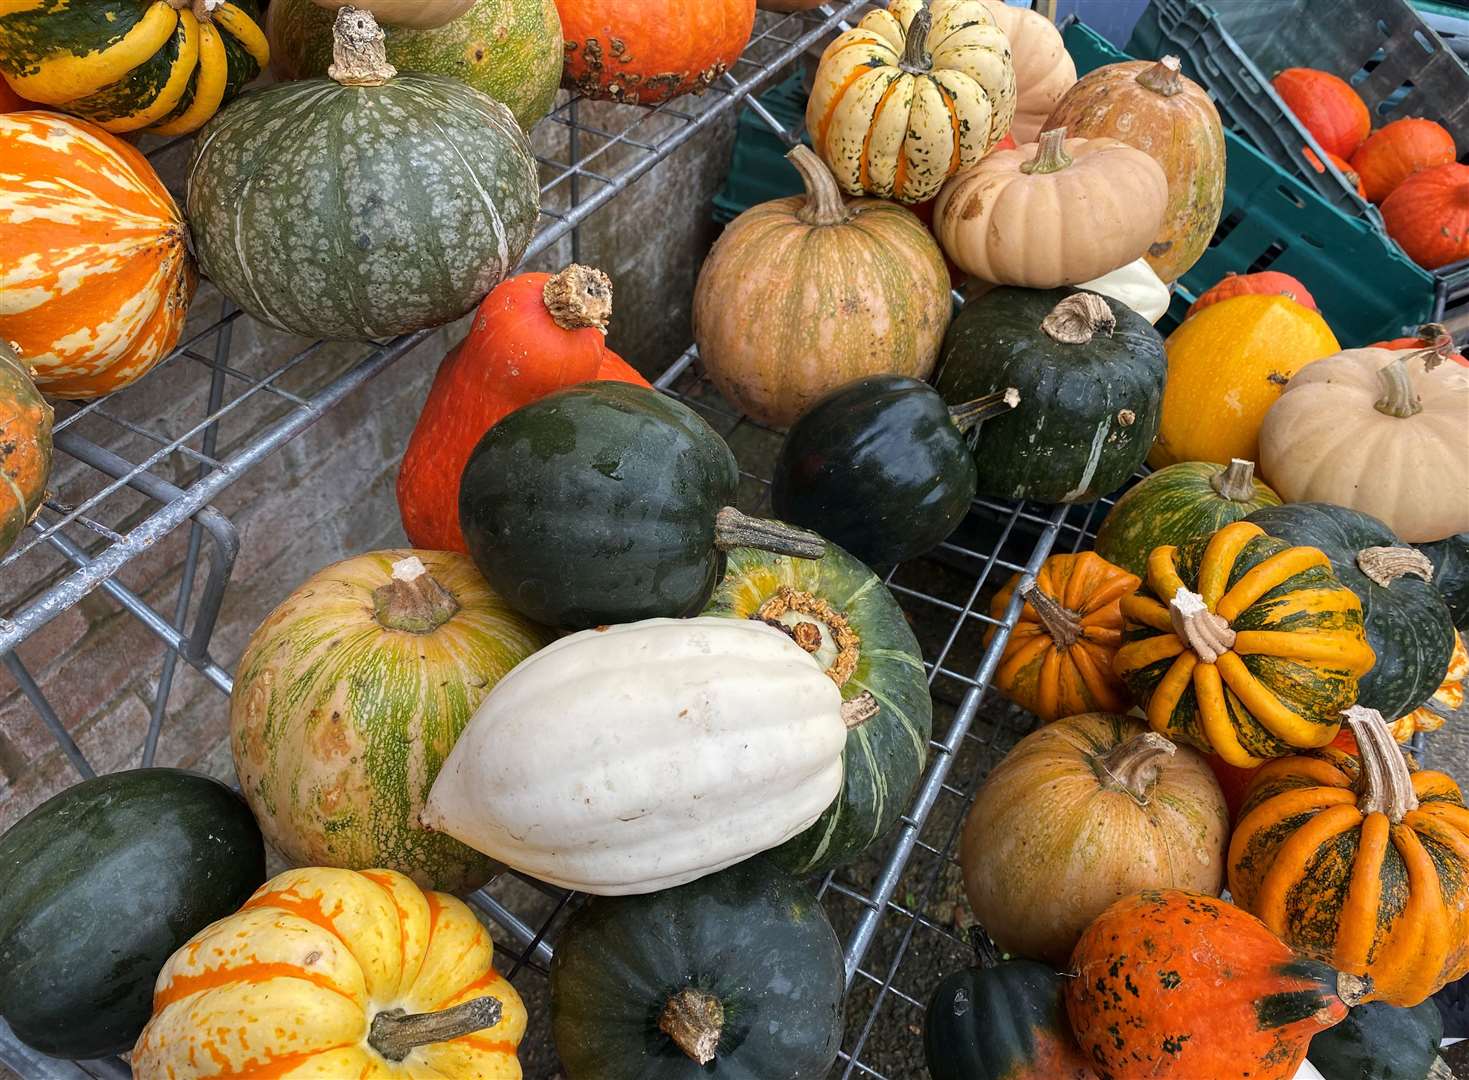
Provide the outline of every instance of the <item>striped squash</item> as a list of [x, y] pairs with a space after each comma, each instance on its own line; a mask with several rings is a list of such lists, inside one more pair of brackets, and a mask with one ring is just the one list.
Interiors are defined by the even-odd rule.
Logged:
[[1330, 743], [1340, 727], [1340, 712], [1356, 700], [1359, 677], [1371, 669], [1375, 657], [1366, 639], [1361, 604], [1356, 595], [1338, 581], [1325, 554], [1312, 547], [1295, 547], [1266, 535], [1260, 527], [1243, 520], [1179, 546], [1163, 545], [1150, 554], [1143, 588], [1122, 600], [1124, 635], [1114, 668], [1141, 704], [1153, 729], [1245, 768], [1257, 766], [1263, 760]]
[[983, 0], [889, 0], [888, 8], [869, 12], [855, 28], [838, 36], [823, 53], [807, 108], [807, 122], [816, 150], [848, 194], [866, 193], [916, 204], [935, 197], [946, 178], [977, 163], [1011, 128], [1017, 104], [1016, 80], [1007, 37]]
[[28, 368], [4, 341], [0, 339], [0, 557], [10, 550], [27, 524], [40, 509], [52, 463], [52, 407], [39, 393]]
[[515, 615], [485, 584], [467, 557], [455, 553], [399, 550], [370, 553], [328, 567], [304, 582], [256, 630], [241, 660], [231, 700], [231, 744], [242, 789], [267, 838], [294, 863], [360, 868], [385, 867], [407, 874], [425, 886], [461, 891], [478, 887], [492, 874], [493, 862], [447, 836], [422, 830], [417, 817], [442, 763], [483, 697], [514, 665], [550, 641], [548, 633]]
[[133, 1049], [131, 1064], [136, 1080], [193, 1080], [210, 1076], [272, 1080], [285, 1077], [352, 1078], [359, 1080], [519, 1080], [522, 1074], [515, 1052], [527, 1025], [526, 1009], [512, 985], [493, 968], [493, 941], [468, 906], [451, 895], [423, 891], [405, 876], [381, 869], [359, 873], [325, 867], [289, 870], [264, 883], [236, 913], [205, 927], [169, 958], [156, 982], [152, 1018]]
[[148, 162], [137, 150], [89, 123], [52, 113], [26, 111], [0, 114], [0, 339], [12, 342], [26, 360], [39, 387], [51, 397], [91, 398], [129, 385], [165, 357], [178, 342], [197, 280], [186, 246], [186, 227], [175, 203]]
[[0, 5], [0, 71], [16, 93], [28, 99], [89, 120], [114, 133], [145, 131], [159, 135], [179, 135], [197, 130], [269, 63], [269, 47], [257, 22], [259, 5], [251, 0], [101, 0], [10, 0]]

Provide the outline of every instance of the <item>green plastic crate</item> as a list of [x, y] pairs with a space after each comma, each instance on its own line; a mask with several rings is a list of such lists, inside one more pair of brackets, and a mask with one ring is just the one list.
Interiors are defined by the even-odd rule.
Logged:
[[[801, 193], [804, 185], [794, 167], [785, 158], [787, 146], [752, 109], [741, 109], [730, 172], [725, 184], [714, 200], [714, 219], [720, 224], [726, 224], [751, 206], [774, 199]], [[801, 75], [797, 73], [759, 96], [759, 102], [789, 131], [799, 130], [803, 124], [807, 96]], [[809, 146], [811, 141], [803, 133], [803, 141]]]

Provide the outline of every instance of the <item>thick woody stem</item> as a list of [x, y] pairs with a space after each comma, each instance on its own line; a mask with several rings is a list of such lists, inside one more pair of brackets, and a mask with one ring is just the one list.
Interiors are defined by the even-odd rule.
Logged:
[[840, 710], [843, 722], [849, 731], [862, 726], [878, 715], [880, 707], [874, 695], [869, 691], [864, 691], [856, 697], [842, 703]]
[[375, 620], [385, 628], [418, 634], [432, 633], [461, 610], [456, 598], [430, 575], [421, 560], [415, 555], [393, 563], [391, 581], [373, 591]]
[[338, 11], [333, 28], [333, 63], [328, 70], [328, 76], [343, 86], [373, 86], [382, 85], [397, 74], [397, 70], [386, 58], [384, 34], [370, 12], [345, 5]]
[[969, 434], [980, 426], [984, 421], [1009, 411], [1018, 406], [1021, 397], [1016, 388], [1010, 387], [1003, 390], [949, 408], [948, 411], [954, 423], [962, 433]]
[[601, 270], [576, 264], [571, 264], [548, 280], [543, 289], [543, 301], [554, 322], [561, 328], [568, 331], [589, 328], [595, 328], [605, 335], [612, 312], [613, 289], [610, 279]]
[[807, 200], [805, 204], [797, 213], [797, 218], [804, 224], [815, 226], [843, 225], [851, 216], [836, 180], [829, 169], [811, 149], [800, 143], [787, 154], [787, 158], [797, 170], [804, 184]]
[[1070, 648], [1082, 637], [1082, 626], [1079, 616], [1039, 589], [1038, 585], [1030, 584], [1021, 590], [1022, 599], [1034, 609], [1037, 616], [1058, 648], [1064, 650]]
[[1360, 976], [1345, 972], [1338, 972], [1336, 991], [1337, 997], [1349, 1008], [1354, 1008], [1364, 1000], [1372, 990], [1372, 982], [1370, 977]]
[[1343, 712], [1358, 745], [1362, 770], [1359, 792], [1358, 808], [1362, 814], [1381, 813], [1394, 825], [1419, 806], [1406, 760], [1379, 711], [1354, 705]]
[[1165, 56], [1158, 62], [1140, 72], [1136, 77], [1135, 81], [1147, 89], [1166, 97], [1175, 96], [1184, 89], [1179, 57], [1174, 56]]
[[1042, 321], [1041, 328], [1052, 340], [1062, 344], [1087, 344], [1099, 331], [1110, 337], [1116, 325], [1116, 316], [1105, 299], [1096, 293], [1081, 291], [1062, 299]]
[[373, 1019], [367, 1041], [378, 1054], [392, 1062], [401, 1062], [416, 1046], [449, 1041], [491, 1027], [499, 1022], [502, 1012], [501, 1002], [494, 997], [484, 996], [443, 1011], [418, 1014], [404, 1014], [402, 1010], [392, 1010], [378, 1013]]
[[1094, 759], [1096, 769], [1105, 786], [1125, 792], [1139, 805], [1145, 806], [1149, 803], [1152, 790], [1159, 778], [1163, 766], [1176, 752], [1176, 746], [1163, 736], [1154, 732], [1147, 732], [1133, 737], [1115, 747], [1106, 754]]
[[810, 559], [824, 558], [826, 543], [818, 534], [776, 521], [752, 517], [731, 506], [726, 506], [717, 513], [714, 532], [715, 546], [723, 552], [739, 547], [751, 547], [781, 555]]
[[1434, 573], [1434, 566], [1430, 559], [1420, 551], [1411, 547], [1379, 547], [1366, 548], [1359, 551], [1356, 560], [1359, 569], [1371, 580], [1380, 587], [1386, 587], [1399, 578], [1412, 573], [1425, 581], [1431, 581]]
[[1424, 347], [1413, 354], [1423, 359], [1426, 371], [1431, 371], [1441, 363], [1452, 358], [1457, 351], [1452, 335], [1443, 324], [1434, 323], [1421, 326], [1418, 331], [1418, 336], [1424, 342]]
[[659, 1018], [659, 1028], [691, 1059], [702, 1067], [714, 1060], [723, 1029], [725, 1014], [722, 1002], [711, 993], [692, 987], [686, 987], [669, 998]]
[[1384, 394], [1374, 405], [1378, 411], [1397, 418], [1408, 418], [1422, 411], [1422, 405], [1413, 387], [1406, 362], [1406, 357], [1413, 354], [1402, 354], [1378, 371], [1380, 384]]
[[1233, 458], [1227, 467], [1215, 473], [1209, 480], [1214, 491], [1222, 497], [1237, 502], [1249, 502], [1255, 497], [1255, 489], [1253, 480], [1254, 462], [1242, 459]]
[[1236, 634], [1225, 619], [1208, 610], [1200, 595], [1181, 586], [1170, 603], [1169, 615], [1176, 634], [1198, 657], [1201, 663], [1212, 664], [1233, 646]]
[[1059, 171], [1070, 166], [1073, 160], [1063, 147], [1067, 128], [1062, 127], [1041, 133], [1035, 158], [1020, 164], [1020, 172], [1027, 174], [1046, 174]]
[[932, 14], [928, 0], [924, 0], [923, 4], [915, 14], [906, 32], [905, 48], [900, 63], [901, 69], [910, 74], [925, 74], [932, 69], [932, 60], [926, 46], [926, 41], [932, 27]]

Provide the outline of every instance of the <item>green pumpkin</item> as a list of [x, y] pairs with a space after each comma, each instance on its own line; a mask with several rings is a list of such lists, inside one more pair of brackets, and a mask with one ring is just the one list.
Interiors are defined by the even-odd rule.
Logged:
[[1147, 321], [1119, 301], [1071, 288], [1040, 290], [1000, 287], [967, 304], [953, 322], [945, 339], [936, 386], [946, 402], [957, 405], [1013, 387], [1019, 394], [1019, 406], [985, 424], [973, 446], [979, 495], [1053, 503], [1089, 502], [1120, 488], [1141, 467], [1158, 429], [1166, 367], [1163, 340]]
[[87, 1060], [130, 1050], [149, 1018], [155, 980], [169, 956], [205, 925], [234, 912], [266, 879], [263, 838], [242, 798], [214, 779], [176, 769], [148, 768], [106, 775], [72, 786], [31, 811], [0, 838], [0, 1013], [20, 1040], [50, 1056]]
[[1452, 1080], [1452, 1073], [1439, 1061], [1438, 1053], [1444, 1030], [1441, 1016], [1434, 1000], [1430, 998], [1411, 1008], [1395, 1007], [1379, 1000], [1356, 1005], [1341, 1023], [1311, 1038], [1307, 1058], [1326, 1080], [1423, 1080], [1430, 1077]]
[[550, 973], [552, 1035], [567, 1080], [821, 1080], [827, 1076], [839, 1049], [843, 1026], [844, 967], [840, 943], [811, 889], [758, 857], [677, 888], [636, 896], [592, 898], [573, 914], [558, 938]]
[[877, 716], [847, 734], [843, 783], [838, 799], [813, 825], [771, 853], [790, 872], [809, 876], [852, 861], [885, 835], [907, 806], [925, 764], [932, 723], [932, 705], [920, 647], [903, 613], [889, 591], [866, 566], [832, 543], [821, 560], [791, 558], [744, 547], [729, 551], [727, 571], [702, 615], [773, 620], [804, 641], [840, 688], [845, 701], [870, 691], [880, 705]]
[[10, 550], [42, 505], [52, 465], [52, 444], [53, 410], [36, 386], [28, 368], [4, 339], [0, 341], [0, 435], [0, 533], [0, 557]]
[[1439, 592], [1449, 610], [1456, 627], [1461, 630], [1469, 630], [1469, 533], [1461, 533], [1433, 543], [1416, 545], [1430, 560], [1434, 567], [1432, 582]]

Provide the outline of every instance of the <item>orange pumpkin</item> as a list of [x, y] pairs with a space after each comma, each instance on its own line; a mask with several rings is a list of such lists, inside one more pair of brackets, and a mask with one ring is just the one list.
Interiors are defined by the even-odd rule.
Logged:
[[1271, 295], [1281, 295], [1313, 311], [1319, 310], [1313, 297], [1303, 284], [1291, 275], [1275, 271], [1261, 271], [1256, 273], [1240, 274], [1231, 272], [1213, 286], [1201, 294], [1187, 310], [1186, 317], [1190, 317], [1212, 304], [1237, 296], [1258, 294]]
[[1427, 269], [1435, 269], [1469, 257], [1469, 166], [1449, 163], [1420, 171], [1407, 178], [1385, 199], [1380, 208], [1387, 232], [1415, 262]]
[[1325, 151], [1349, 159], [1369, 134], [1371, 123], [1369, 110], [1361, 98], [1346, 81], [1328, 72], [1307, 68], [1290, 68], [1280, 72], [1272, 81], [1272, 86], [1287, 107]]
[[1352, 156], [1350, 164], [1360, 178], [1366, 197], [1379, 204], [1408, 177], [1422, 170], [1455, 161], [1457, 154], [1454, 137], [1439, 124], [1423, 118], [1403, 118], [1388, 124], [1370, 135]]
[[[1331, 164], [1337, 168], [1348, 182], [1353, 185], [1358, 195], [1364, 199], [1368, 198], [1367, 192], [1360, 176], [1354, 169], [1351, 163], [1339, 155], [1328, 151], [1327, 156]], [[1324, 173], [1327, 169], [1319, 157], [1308, 147], [1302, 147], [1302, 153], [1306, 160], [1317, 173]]]
[[1452, 337], [1442, 324], [1427, 324], [1419, 328], [1417, 336], [1397, 338], [1368, 344], [1365, 348], [1382, 349], [1394, 351], [1420, 351], [1426, 349], [1433, 349], [1439, 354], [1463, 366], [1469, 366], [1469, 359], [1455, 347]]
[[177, 206], [146, 159], [135, 149], [90, 123], [51, 112], [26, 111], [0, 114], [0, 262], [6, 288], [0, 303], [0, 338], [14, 343], [30, 366], [37, 385], [50, 397], [93, 398], [130, 384], [168, 355], [178, 341], [197, 280], [186, 246], [186, 228]]
[[51, 467], [53, 410], [38, 391], [25, 364], [4, 341], [0, 339], [0, 556], [4, 555], [14, 544], [27, 524], [40, 509]]

